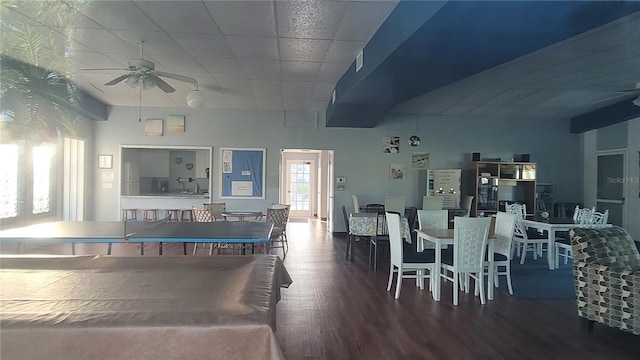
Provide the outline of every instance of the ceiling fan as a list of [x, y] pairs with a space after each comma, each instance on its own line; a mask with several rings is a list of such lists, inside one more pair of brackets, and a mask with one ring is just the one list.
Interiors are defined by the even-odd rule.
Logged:
[[596, 104], [609, 101], [615, 99], [625, 97], [630, 97], [634, 96], [639, 95], [633, 102], [634, 105], [640, 106], [640, 82], [636, 83], [636, 84], [634, 89], [623, 90], [616, 92], [619, 94], [618, 95], [595, 101], [591, 104]]
[[142, 90], [146, 90], [156, 86], [166, 93], [171, 93], [175, 92], [175, 88], [161, 78], [162, 77], [176, 80], [192, 84], [197, 88], [198, 84], [197, 80], [193, 78], [181, 75], [159, 71], [155, 69], [155, 64], [151, 61], [144, 59], [143, 54], [143, 47], [144, 41], [139, 41], [140, 47], [140, 59], [133, 59], [128, 62], [128, 68], [113, 68], [91, 69], [81, 69], [84, 71], [111, 71], [116, 70], [125, 71], [129, 72], [119, 76], [103, 85], [110, 86], [123, 82], [133, 88], [140, 86]]

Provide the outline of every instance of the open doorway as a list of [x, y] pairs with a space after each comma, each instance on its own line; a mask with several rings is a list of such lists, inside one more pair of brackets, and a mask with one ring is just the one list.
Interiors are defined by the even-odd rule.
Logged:
[[279, 184], [280, 194], [280, 202], [290, 205], [290, 218], [309, 218], [327, 221], [328, 225], [332, 223], [331, 199], [333, 195], [331, 178], [333, 150], [297, 149], [282, 149], [280, 163], [280, 180]]

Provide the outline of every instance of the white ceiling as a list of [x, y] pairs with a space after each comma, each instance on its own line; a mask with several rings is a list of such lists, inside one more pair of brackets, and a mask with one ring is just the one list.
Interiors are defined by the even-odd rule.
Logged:
[[[396, 1], [101, 1], [94, 0], [69, 19], [67, 27], [59, 27], [37, 14], [30, 1], [16, 1], [19, 7], [12, 9], [3, 1], [2, 15], [33, 26], [37, 31], [55, 36], [61, 45], [57, 51], [62, 58], [65, 47], [73, 64], [66, 73], [84, 90], [106, 104], [138, 106], [138, 91], [122, 83], [112, 86], [102, 85], [127, 71], [80, 71], [84, 68], [126, 68], [129, 60], [139, 58], [138, 41], [144, 40], [144, 58], [156, 63], [156, 70], [197, 78], [205, 100], [205, 108], [311, 111], [324, 111], [337, 81], [396, 5]], [[142, 92], [142, 106], [185, 107], [187, 93], [194, 88], [188, 84], [168, 79], [177, 92], [166, 94], [156, 87]], [[12, 49], [3, 49], [4, 54]]]
[[[397, 1], [332, 1], [328, 0], [284, 1], [93, 1], [79, 12], [63, 11], [71, 18], [62, 26], [52, 21], [56, 17], [39, 15], [33, 1], [6, 1], [2, 2], [2, 18], [21, 24], [29, 24], [34, 31], [53, 37], [56, 45], [48, 46], [53, 55], [69, 61], [55, 69], [66, 74], [85, 91], [108, 105], [138, 106], [138, 92], [122, 83], [112, 86], [103, 85], [126, 71], [80, 71], [85, 68], [125, 68], [129, 60], [139, 58], [138, 40], [144, 40], [144, 57], [154, 62], [158, 70], [196, 78], [204, 95], [206, 108], [307, 111], [325, 111], [335, 84], [396, 5]], [[398, 105], [392, 112], [410, 114], [561, 118], [576, 116], [620, 100], [592, 103], [618, 94], [619, 90], [632, 89], [640, 79], [640, 12]], [[142, 106], [186, 107], [186, 94], [193, 89], [189, 84], [166, 79], [178, 91], [167, 95], [156, 87], [142, 92]], [[2, 52], [28, 62], [23, 49], [3, 48]]]

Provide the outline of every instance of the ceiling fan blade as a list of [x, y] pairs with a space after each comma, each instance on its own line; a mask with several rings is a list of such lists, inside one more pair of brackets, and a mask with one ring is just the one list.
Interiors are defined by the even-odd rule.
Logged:
[[629, 90], [621, 91], [617, 92], [620, 94], [592, 102], [591, 104], [598, 104], [603, 102], [607, 102], [611, 100], [626, 97], [630, 98], [638, 94], [640, 94], [640, 89], [635, 89], [637, 90]]
[[104, 84], [105, 86], [109, 86], [117, 84], [125, 80], [129, 77], [129, 74], [124, 74], [126, 75], [122, 75]]
[[195, 85], [198, 83], [196, 79], [190, 77], [169, 73], [159, 71], [155, 71], [156, 76], [160, 76], [185, 82], [190, 83]]
[[166, 82], [157, 76], [149, 74], [148, 77], [154, 80], [156, 85], [157, 86], [166, 93], [170, 93], [175, 92], [175, 89], [170, 85]]

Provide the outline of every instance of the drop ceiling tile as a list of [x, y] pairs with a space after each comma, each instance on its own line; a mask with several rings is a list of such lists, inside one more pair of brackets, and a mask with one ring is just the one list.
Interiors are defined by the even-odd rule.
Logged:
[[134, 3], [130, 1], [91, 1], [84, 6], [79, 8], [81, 12], [95, 22], [105, 28], [111, 30], [127, 30], [150, 31], [161, 31], [160, 27]]
[[234, 59], [223, 59], [215, 57], [210, 57], [196, 56], [195, 59], [205, 69], [209, 72], [213, 74], [220, 74], [225, 73], [231, 75], [240, 75], [244, 76], [245, 74], [244, 70], [238, 61]]
[[526, 88], [511, 88], [501, 94], [486, 102], [486, 105], [497, 106], [508, 106], [529, 96], [537, 91], [536, 89]]
[[253, 75], [260, 74], [264, 75], [266, 74], [277, 75], [281, 75], [280, 62], [275, 60], [242, 60], [238, 63], [240, 63], [245, 72], [249, 75]]
[[274, 2], [270, 1], [237, 1], [233, 2], [221, 1], [204, 1], [213, 18], [223, 34], [228, 35], [263, 36], [276, 37], [276, 31]]
[[354, 41], [334, 40], [330, 45], [329, 49], [324, 60], [330, 62], [350, 62], [354, 61], [357, 55], [364, 47], [366, 43], [362, 41]]
[[331, 40], [320, 40], [302, 39], [280, 38], [279, 40], [281, 59], [286, 60], [313, 61], [323, 61], [325, 58], [329, 47], [331, 43]]
[[479, 105], [473, 105], [455, 104], [457, 105], [452, 105], [444, 110], [443, 110], [438, 113], [445, 115], [464, 115], [468, 114], [472, 111], [479, 107]]
[[306, 1], [288, 1], [276, 2], [277, 15], [278, 21], [278, 32], [280, 37], [302, 39], [332, 39], [336, 33], [347, 7], [347, 3], [334, 1], [312, 0]]
[[119, 61], [107, 55], [99, 53], [91, 52], [76, 52], [70, 57], [75, 61], [77, 70], [85, 68], [127, 68], [127, 63], [125, 62]]
[[195, 60], [186, 54], [176, 53], [173, 55], [166, 55], [161, 57], [162, 62], [156, 62], [156, 69], [162, 71], [172, 72], [191, 77], [197, 78], [210, 76], [208, 71]]
[[241, 60], [278, 60], [279, 58], [278, 43], [276, 38], [270, 37], [230, 36], [225, 36], [236, 57]]
[[204, 34], [169, 33], [170, 35], [190, 56], [208, 56], [222, 58], [233, 58], [234, 55], [229, 45], [224, 37], [220, 35]]
[[220, 31], [204, 3], [200, 1], [135, 1], [136, 5], [140, 7], [150, 18], [167, 32], [172, 33], [176, 32], [220, 35]]
[[476, 89], [471, 93], [460, 101], [462, 104], [473, 105], [482, 105], [484, 104], [508, 90], [508, 88], [496, 87], [481, 87]]
[[[144, 56], [165, 55], [163, 54], [172, 55], [183, 52], [184, 50], [174, 39], [164, 32], [150, 31], [139, 32], [135, 31], [118, 30], [111, 32], [124, 41], [139, 49], [139, 42], [144, 40], [143, 47]], [[131, 55], [132, 58], [136, 57], [139, 58], [139, 51]]]
[[282, 100], [283, 96], [283, 85], [282, 81], [268, 80], [251, 80], [251, 84], [254, 95], [256, 99], [261, 98], [274, 98]]
[[419, 114], [430, 115], [440, 115], [444, 112], [451, 107], [451, 105], [445, 104], [429, 104], [424, 107], [418, 112]]
[[398, 1], [372, 2], [361, 2], [353, 1], [348, 3], [348, 7], [343, 17], [335, 36], [336, 40], [348, 40], [369, 41], [384, 21], [397, 5]]
[[323, 62], [320, 68], [318, 75], [318, 81], [333, 82], [337, 82], [347, 70], [350, 66], [351, 63], [339, 63]]
[[282, 110], [284, 107], [284, 103], [282, 99], [283, 98], [256, 98], [255, 100], [257, 109], [262, 110]]
[[74, 29], [73, 32], [72, 38], [87, 47], [103, 53], [108, 53], [131, 54], [129, 55], [139, 54], [139, 50], [137, 46], [132, 45], [121, 39], [109, 31], [96, 29]]
[[335, 83], [316, 82], [314, 86], [313, 91], [312, 99], [315, 100], [327, 101], [331, 99], [333, 91], [335, 87]]
[[320, 62], [294, 61], [282, 61], [281, 63], [282, 75], [283, 79], [286, 80], [314, 81], [316, 78], [320, 68], [321, 64]]

